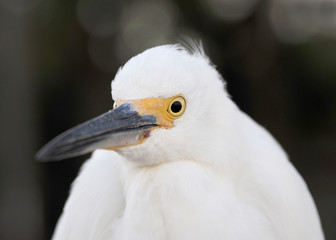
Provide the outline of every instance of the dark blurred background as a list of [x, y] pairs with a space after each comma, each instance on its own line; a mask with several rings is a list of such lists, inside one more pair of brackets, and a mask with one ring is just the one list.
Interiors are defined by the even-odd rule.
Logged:
[[112, 108], [110, 92], [110, 83], [119, 67], [131, 57], [147, 48], [162, 44], [175, 43], [179, 36], [184, 35], [203, 41], [206, 51], [228, 83], [228, 90], [240, 108], [268, 129], [286, 149], [292, 161], [306, 181], [316, 202], [327, 239], [336, 239], [336, 36], [336, 0], [330, 0], [197, 0], [146, 0], [142, 1], [100, 0], [0, 0], [0, 101], [1, 107], [0, 130], [0, 240], [49, 239], [67, 196], [69, 187], [85, 157], [54, 163], [39, 163], [34, 160], [34, 154], [44, 143], [63, 131]]

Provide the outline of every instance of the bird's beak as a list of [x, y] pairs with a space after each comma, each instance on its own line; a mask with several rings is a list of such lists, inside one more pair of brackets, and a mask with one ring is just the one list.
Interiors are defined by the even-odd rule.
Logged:
[[[131, 102], [124, 102], [114, 109], [82, 124], [67, 131], [53, 139], [47, 144], [37, 153], [36, 158], [41, 161], [49, 161], [60, 160], [85, 154], [93, 151], [96, 149], [116, 149], [141, 143], [149, 136], [151, 129], [161, 126], [163, 121], [160, 122], [157, 114], [144, 114], [135, 107], [134, 104], [138, 106], [142, 104]], [[167, 127], [170, 122], [166, 122]]]

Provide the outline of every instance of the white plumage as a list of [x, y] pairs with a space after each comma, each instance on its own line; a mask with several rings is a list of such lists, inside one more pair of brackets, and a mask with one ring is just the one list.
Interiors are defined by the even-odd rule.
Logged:
[[236, 107], [226, 92], [223, 80], [199, 47], [189, 50], [177, 45], [166, 45], [150, 49], [129, 60], [117, 74], [112, 84], [112, 95], [115, 101], [154, 98], [169, 98], [181, 93], [186, 99], [186, 108], [184, 114], [173, 122], [173, 128], [155, 128], [143, 143], [114, 150], [96, 150], [84, 166], [72, 186], [71, 193], [53, 236], [53, 240], [127, 240], [166, 240], [205, 239], [209, 240], [228, 239], [242, 240], [248, 239], [315, 240], [324, 239], [319, 219], [313, 200], [304, 181], [289, 161], [284, 151], [268, 132]]

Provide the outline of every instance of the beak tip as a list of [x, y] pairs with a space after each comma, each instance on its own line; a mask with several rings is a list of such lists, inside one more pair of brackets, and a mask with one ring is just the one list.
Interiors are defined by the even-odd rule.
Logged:
[[34, 158], [39, 162], [48, 162], [61, 160], [65, 158], [64, 155], [58, 153], [57, 148], [54, 143], [55, 142], [51, 141], [44, 146], [35, 154]]
[[55, 159], [51, 156], [53, 155], [47, 152], [49, 151], [43, 147], [44, 148], [42, 148], [36, 153], [34, 157], [36, 161], [41, 162], [47, 162]]

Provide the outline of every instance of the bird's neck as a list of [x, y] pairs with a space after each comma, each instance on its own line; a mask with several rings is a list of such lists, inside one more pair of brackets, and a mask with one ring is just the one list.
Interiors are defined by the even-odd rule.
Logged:
[[[212, 214], [214, 207], [211, 203], [218, 200], [218, 206], [220, 201], [217, 195], [215, 198], [212, 194], [217, 193], [218, 181], [218, 175], [209, 172], [213, 171], [206, 165], [187, 160], [183, 161], [178, 161], [147, 167], [135, 168], [127, 167], [124, 169], [125, 183], [124, 189], [125, 197], [125, 211], [123, 217], [123, 223], [118, 227], [123, 228], [122, 224], [127, 224], [127, 234], [132, 235], [132, 231], [136, 231], [147, 228], [146, 232], [140, 231], [145, 237], [140, 239], [166, 239], [162, 236], [167, 236], [165, 231], [169, 231], [172, 236], [184, 236], [185, 232], [194, 233], [193, 228], [197, 226], [208, 226], [207, 221], [213, 218]], [[191, 236], [186, 239], [197, 239], [198, 236]], [[224, 191], [228, 186], [221, 186], [221, 191]], [[203, 209], [198, 209], [200, 205]], [[146, 234], [152, 234], [148, 237]]]

